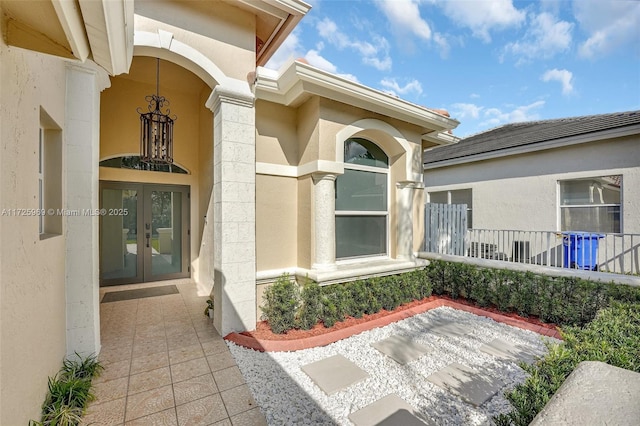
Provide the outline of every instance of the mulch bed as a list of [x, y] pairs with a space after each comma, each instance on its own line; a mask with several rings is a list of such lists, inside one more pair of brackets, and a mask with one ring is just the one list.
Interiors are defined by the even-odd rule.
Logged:
[[480, 307], [471, 302], [462, 298], [454, 299], [445, 295], [441, 296], [433, 296], [421, 300], [417, 300], [400, 306], [391, 312], [383, 309], [377, 313], [368, 315], [366, 313], [362, 318], [347, 317], [344, 321], [338, 322], [333, 326], [328, 328], [321, 323], [317, 324], [310, 330], [302, 330], [296, 329], [290, 330], [282, 334], [276, 334], [272, 332], [267, 322], [263, 320], [257, 324], [256, 330], [242, 332], [237, 334], [259, 340], [274, 341], [278, 341], [299, 340], [330, 333], [383, 318], [396, 313], [410, 310], [429, 302], [435, 302], [441, 300], [445, 300], [460, 304], [491, 313], [511, 318], [518, 321], [523, 321], [544, 328], [555, 331], [557, 327], [555, 324], [545, 323], [534, 317], [523, 317], [514, 312], [509, 313], [500, 311], [495, 307]]

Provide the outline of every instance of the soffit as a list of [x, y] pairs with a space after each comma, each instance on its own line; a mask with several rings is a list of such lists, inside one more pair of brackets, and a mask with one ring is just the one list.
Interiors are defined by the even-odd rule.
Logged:
[[75, 54], [59, 20], [55, 19], [57, 15], [51, 0], [40, 0], [26, 2], [22, 0], [2, 1], [3, 20], [6, 31], [6, 40], [7, 44], [31, 50], [68, 58], [73, 58]]

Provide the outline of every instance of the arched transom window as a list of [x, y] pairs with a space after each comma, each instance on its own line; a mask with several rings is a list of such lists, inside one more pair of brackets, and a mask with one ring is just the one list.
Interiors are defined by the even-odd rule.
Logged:
[[350, 138], [344, 142], [344, 174], [339, 176], [336, 180], [336, 260], [367, 256], [386, 255], [388, 244], [388, 196], [389, 158], [381, 148], [372, 142], [361, 138]]

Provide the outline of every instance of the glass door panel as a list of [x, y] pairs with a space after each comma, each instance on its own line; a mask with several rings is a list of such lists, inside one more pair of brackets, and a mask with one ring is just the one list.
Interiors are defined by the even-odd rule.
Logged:
[[100, 274], [101, 281], [126, 282], [135, 282], [140, 280], [142, 276], [140, 252], [140, 245], [138, 239], [138, 202], [139, 188], [109, 188], [101, 189], [101, 208], [108, 213], [100, 216]]
[[182, 191], [158, 191], [154, 190], [149, 192], [151, 217], [150, 222], [151, 230], [150, 258], [151, 268], [150, 272], [152, 276], [172, 274], [183, 272], [182, 257]]
[[101, 210], [115, 213], [102, 215], [100, 219], [100, 285], [113, 285], [181, 278], [190, 276], [189, 260], [189, 187], [170, 185], [140, 184], [120, 182], [101, 182]]

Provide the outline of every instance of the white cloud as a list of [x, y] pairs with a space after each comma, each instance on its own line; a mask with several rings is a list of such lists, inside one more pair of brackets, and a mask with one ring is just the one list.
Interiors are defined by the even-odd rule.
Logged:
[[[525, 12], [515, 8], [511, 0], [475, 1], [468, 1], [464, 2], [443, 0], [437, 2], [450, 19], [460, 26], [471, 28], [473, 35], [487, 42], [491, 41], [490, 31], [512, 27], [520, 25], [525, 19]], [[388, 2], [394, 5], [397, 2]]]
[[480, 95], [476, 93], [471, 93], [469, 97], [473, 99], [481, 98], [480, 97]]
[[573, 23], [558, 20], [550, 13], [543, 12], [537, 15], [530, 15], [531, 21], [530, 26], [522, 40], [510, 43], [505, 46], [505, 52], [518, 56], [523, 60], [529, 60], [535, 58], [549, 58], [558, 53], [568, 50], [571, 46], [572, 38]]
[[337, 67], [332, 63], [328, 60], [322, 56], [320, 54], [317, 50], [312, 49], [307, 52], [304, 57], [309, 63], [311, 65], [325, 71], [336, 74], [337, 72]]
[[320, 69], [331, 73], [355, 82], [359, 82], [358, 81], [357, 77], [351, 74], [341, 73], [338, 72], [337, 66], [319, 54], [321, 53], [316, 50], [312, 49], [307, 52], [304, 57], [308, 62], [311, 65]]
[[391, 69], [392, 61], [389, 55], [389, 43], [385, 38], [377, 35], [372, 35], [375, 45], [367, 41], [356, 40], [351, 38], [337, 27], [336, 23], [328, 18], [325, 18], [317, 23], [316, 28], [320, 36], [336, 47], [341, 50], [348, 48], [357, 51], [360, 55], [364, 64], [372, 66], [378, 70], [385, 71]]
[[431, 40], [432, 32], [428, 23], [421, 17], [419, 7], [420, 0], [398, 0], [394, 1], [379, 1], [377, 4], [389, 20], [392, 26], [399, 32], [408, 32], [424, 40]]
[[568, 95], [574, 92], [573, 84], [573, 74], [569, 71], [565, 69], [560, 70], [558, 69], [551, 69], [553, 70], [548, 70], [541, 76], [541, 80], [545, 82], [553, 81], [557, 81], [561, 83], [562, 87], [562, 95]]
[[452, 116], [460, 120], [463, 120], [468, 118], [476, 120], [480, 117], [480, 113], [484, 108], [484, 107], [469, 103], [456, 103], [452, 105], [451, 112]]
[[544, 106], [545, 101], [540, 100], [527, 105], [517, 107], [509, 111], [503, 111], [497, 108], [491, 108], [485, 109], [483, 115], [484, 121], [480, 123], [480, 126], [485, 127], [489, 126], [494, 127], [502, 124], [518, 122], [538, 120], [541, 117], [534, 111]]
[[403, 86], [400, 86], [397, 81], [393, 78], [385, 78], [379, 83], [384, 87], [388, 90], [387, 91], [394, 95], [400, 94], [401, 95], [405, 95], [412, 92], [417, 94], [421, 94], [423, 90], [420, 82], [414, 79], [410, 81]]
[[302, 52], [303, 52], [299, 36], [299, 30], [294, 30], [285, 40], [264, 67], [271, 69], [278, 70], [288, 61], [303, 56]]
[[582, 57], [591, 58], [607, 54], [623, 46], [630, 45], [635, 51], [636, 55], [640, 54], [640, 15], [640, 1], [622, 1], [580, 0], [573, 3], [574, 14], [582, 29], [590, 35], [579, 47], [579, 53]]

